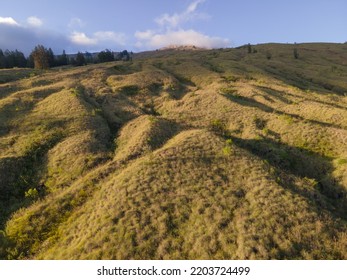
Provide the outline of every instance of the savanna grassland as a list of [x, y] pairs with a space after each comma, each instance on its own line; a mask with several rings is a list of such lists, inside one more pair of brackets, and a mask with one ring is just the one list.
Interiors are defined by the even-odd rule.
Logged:
[[[43, 72], [24, 69], [0, 70], [0, 258], [5, 259], [347, 259], [347, 44], [305, 44], [291, 45], [267, 44], [254, 46], [249, 54], [249, 48], [210, 50], [167, 50], [136, 54], [131, 62], [116, 62], [73, 68], [58, 68]], [[292, 53], [297, 48], [296, 59]]]

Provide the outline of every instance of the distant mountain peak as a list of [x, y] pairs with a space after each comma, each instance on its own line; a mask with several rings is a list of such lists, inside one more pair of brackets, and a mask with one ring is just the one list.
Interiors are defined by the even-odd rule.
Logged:
[[168, 46], [158, 49], [161, 50], [204, 50], [205, 48], [198, 47], [194, 45], [168, 45]]

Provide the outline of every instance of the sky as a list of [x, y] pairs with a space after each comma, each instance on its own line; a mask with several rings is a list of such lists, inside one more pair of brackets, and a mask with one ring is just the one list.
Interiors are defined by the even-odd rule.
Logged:
[[234, 47], [249, 43], [254, 44], [273, 42], [281, 43], [322, 42], [330, 42], [343, 43], [347, 41], [347, 0], [174, 0], [100, 0], [96, 1], [68, 0], [0, 0], [0, 49], [20, 50], [27, 54], [38, 44], [50, 47], [58, 54], [64, 50], [68, 53], [101, 51], [107, 48], [116, 51], [126, 50], [135, 52], [158, 49], [170, 45], [194, 45], [200, 47], [211, 48]]

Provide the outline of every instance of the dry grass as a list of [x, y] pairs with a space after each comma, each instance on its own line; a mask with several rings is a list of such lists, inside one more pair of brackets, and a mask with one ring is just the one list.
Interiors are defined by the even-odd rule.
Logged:
[[[203, 51], [160, 51], [136, 56], [133, 62], [119, 62], [31, 74], [20, 69], [0, 73], [4, 78], [0, 88], [0, 198], [1, 214], [0, 253], [1, 258], [29, 259], [347, 259], [347, 121], [346, 46], [337, 44], [298, 44], [299, 59], [293, 58], [293, 45], [256, 45], [257, 53], [248, 54], [246, 48]], [[269, 51], [273, 55], [269, 61], [265, 56]]]

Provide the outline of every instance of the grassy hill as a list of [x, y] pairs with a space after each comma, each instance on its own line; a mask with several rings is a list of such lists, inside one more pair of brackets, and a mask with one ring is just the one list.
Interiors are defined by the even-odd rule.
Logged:
[[[166, 50], [137, 54], [132, 62], [117, 62], [41, 72], [18, 69], [0, 71], [0, 258], [5, 259], [347, 259], [347, 44], [304, 44], [292, 45], [267, 44], [253, 46], [250, 54], [247, 46], [235, 49], [205, 50]], [[300, 58], [295, 59], [293, 53], [295, 47]]]

